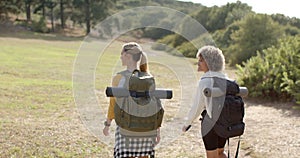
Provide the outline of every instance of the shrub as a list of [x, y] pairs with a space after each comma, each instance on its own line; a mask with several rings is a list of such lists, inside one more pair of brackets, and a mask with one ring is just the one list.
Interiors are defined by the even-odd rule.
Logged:
[[188, 42], [185, 42], [178, 47], [178, 51], [182, 53], [185, 57], [190, 57], [194, 58], [196, 56], [197, 50], [197, 49], [192, 43]]
[[48, 27], [47, 29], [46, 21], [44, 17], [40, 17], [39, 21], [37, 21], [33, 20], [31, 26], [32, 31], [44, 33], [48, 33], [49, 31]]
[[249, 59], [248, 61], [243, 63], [245, 66], [238, 65], [238, 79], [241, 85], [245, 85], [249, 90], [251, 96], [259, 96], [275, 98], [284, 99], [288, 99], [292, 98], [296, 100], [299, 105], [300, 103], [300, 80], [299, 82], [300, 74], [300, 36], [294, 37], [289, 37], [279, 40], [279, 44], [277, 46], [273, 46], [258, 53], [258, 55]]

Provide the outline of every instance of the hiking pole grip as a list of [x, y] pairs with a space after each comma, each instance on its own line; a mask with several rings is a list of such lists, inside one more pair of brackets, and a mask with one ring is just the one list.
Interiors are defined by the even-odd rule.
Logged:
[[[130, 96], [130, 92], [125, 88], [121, 87], [107, 87], [105, 92], [107, 97], [126, 97]], [[152, 95], [156, 97], [156, 98], [163, 99], [171, 99], [173, 96], [172, 90], [161, 89], [157, 89], [150, 93], [150, 97]]]
[[[223, 95], [224, 95], [226, 94], [222, 91], [221, 90], [220, 88], [215, 87], [213, 88], [205, 88], [203, 92], [206, 97], [219, 97]], [[239, 93], [235, 95], [237, 95], [243, 97], [247, 96], [248, 95], [248, 91], [247, 87], [239, 87]]]

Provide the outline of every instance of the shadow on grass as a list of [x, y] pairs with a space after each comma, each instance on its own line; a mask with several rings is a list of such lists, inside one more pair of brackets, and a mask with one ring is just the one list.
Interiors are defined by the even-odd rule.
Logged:
[[7, 22], [5, 23], [1, 23], [0, 26], [0, 37], [14, 38], [25, 39], [36, 39], [50, 41], [82, 41], [85, 37], [84, 35], [80, 34], [74, 34], [70, 33], [69, 35], [65, 35], [64, 33], [39, 33], [28, 30], [28, 28], [21, 26], [17, 25], [13, 25], [11, 22]]
[[66, 36], [58, 34], [46, 33], [39, 33], [27, 31], [22, 31], [20, 32], [14, 32], [0, 33], [0, 37], [14, 38], [25, 39], [34, 39], [50, 41], [83, 41], [85, 36], [74, 37], [72, 36]]

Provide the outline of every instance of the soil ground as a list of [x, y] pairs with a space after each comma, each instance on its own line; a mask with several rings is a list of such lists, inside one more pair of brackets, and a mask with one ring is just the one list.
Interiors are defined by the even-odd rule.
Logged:
[[[293, 158], [298, 158], [298, 151], [300, 147], [300, 136], [298, 132], [300, 131], [300, 124], [299, 120], [300, 114], [299, 110], [293, 109], [290, 103], [277, 103], [279, 102], [272, 103], [268, 102], [260, 103], [254, 101], [246, 100], [246, 115], [245, 117], [246, 129], [244, 134], [241, 138], [241, 146], [239, 152], [239, 158], [270, 158], [268, 157], [280, 158], [286, 157]], [[205, 157], [205, 150], [199, 134], [200, 126], [196, 124], [190, 130], [190, 131], [177, 137], [177, 139], [168, 145], [158, 149], [155, 155], [159, 158], [167, 157], [170, 158], [176, 157], [181, 158], [194, 158]], [[232, 138], [230, 141], [230, 153], [231, 157], [235, 154], [238, 138]], [[227, 145], [226, 143], [225, 149], [226, 153], [228, 150]], [[182, 128], [179, 125], [178, 128]]]

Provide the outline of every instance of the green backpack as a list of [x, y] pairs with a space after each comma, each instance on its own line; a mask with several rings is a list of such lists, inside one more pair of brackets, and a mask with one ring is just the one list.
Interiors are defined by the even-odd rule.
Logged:
[[130, 97], [116, 97], [116, 103], [114, 111], [115, 115], [115, 120], [116, 124], [120, 127], [120, 132], [123, 136], [132, 137], [156, 137], [156, 131], [161, 125], [163, 119], [164, 111], [160, 99], [157, 98], [151, 95], [151, 92], [155, 90], [155, 81], [153, 76], [145, 72], [142, 72], [138, 70], [133, 71], [132, 73], [127, 70], [119, 73], [125, 77], [125, 81], [124, 88], [129, 89]]

